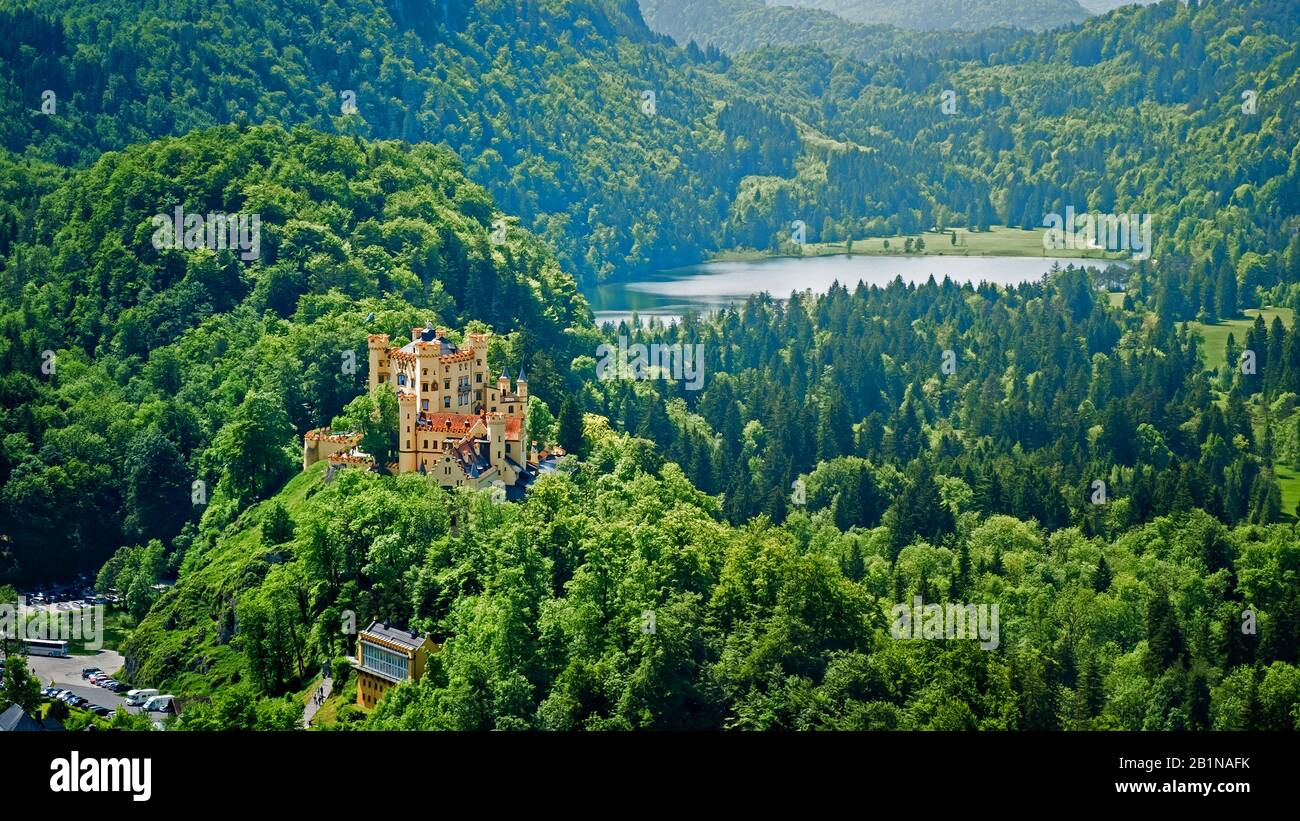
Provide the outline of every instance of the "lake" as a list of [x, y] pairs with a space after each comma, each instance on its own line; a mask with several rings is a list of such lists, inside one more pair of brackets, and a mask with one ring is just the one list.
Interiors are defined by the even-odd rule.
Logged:
[[1096, 259], [1082, 260], [1043, 257], [837, 255], [799, 258], [785, 257], [745, 261], [712, 262], [664, 270], [625, 281], [598, 286], [589, 296], [597, 324], [628, 319], [634, 310], [643, 320], [655, 315], [667, 323], [691, 309], [706, 313], [746, 299], [751, 294], [766, 291], [778, 298], [787, 298], [792, 291], [810, 290], [823, 294], [836, 280], [852, 289], [859, 281], [883, 287], [898, 276], [906, 282], [923, 283], [932, 273], [939, 282], [946, 275], [958, 283], [985, 281], [1003, 285], [1012, 285], [1041, 278], [1055, 264], [1081, 263], [1101, 267], [1115, 263]]

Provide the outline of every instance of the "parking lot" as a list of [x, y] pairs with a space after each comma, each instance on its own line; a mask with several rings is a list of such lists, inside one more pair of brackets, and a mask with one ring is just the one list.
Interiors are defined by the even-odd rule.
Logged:
[[[29, 655], [26, 662], [42, 688], [52, 687], [69, 691], [87, 700], [91, 705], [103, 707], [111, 711], [121, 706], [133, 713], [140, 712], [140, 708], [126, 705], [125, 692], [119, 694], [91, 683], [82, 677], [81, 671], [86, 668], [95, 667], [110, 675], [121, 671], [124, 665], [123, 656], [114, 650], [103, 649], [90, 655], [72, 655], [66, 658], [38, 655]], [[83, 577], [76, 583], [19, 591], [27, 608], [47, 608], [56, 612], [70, 611], [75, 613], [89, 607], [110, 606], [121, 600], [114, 590], [106, 595], [97, 594], [91, 588], [89, 579]], [[97, 620], [102, 627], [102, 616]]]
[[[48, 686], [71, 690], [94, 704], [114, 710], [120, 705], [126, 705], [124, 696], [96, 686], [81, 678], [81, 670], [88, 667], [98, 667], [111, 675], [123, 667], [123, 657], [115, 651], [102, 650], [96, 654], [61, 658], [42, 656], [29, 656], [27, 662], [43, 689]], [[131, 712], [139, 712], [137, 707], [126, 707]]]

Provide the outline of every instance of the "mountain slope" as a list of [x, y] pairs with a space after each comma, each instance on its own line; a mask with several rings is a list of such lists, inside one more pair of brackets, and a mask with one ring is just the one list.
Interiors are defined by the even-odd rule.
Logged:
[[[1065, 210], [1153, 214], [1155, 257], [1170, 253], [1182, 258], [1167, 269], [1182, 294], [1178, 315], [1193, 319], [1207, 284], [1231, 267], [1246, 293], [1298, 279], [1300, 273], [1281, 253], [1294, 243], [1295, 214], [1300, 213], [1300, 119], [1293, 114], [1300, 95], [1300, 51], [1290, 33], [1300, 21], [1295, 4], [1265, 1], [1189, 8], [1175, 4], [1124, 8], [1066, 31], [1048, 32], [1019, 40], [981, 59], [936, 61], [905, 55], [872, 65], [805, 51], [769, 49], [736, 57], [728, 76], [750, 92], [766, 91], [774, 106], [814, 126], [827, 137], [866, 150], [837, 171], [843, 187], [881, 198], [883, 189], [868, 174], [882, 161], [899, 169], [911, 187], [907, 200], [890, 190], [898, 221], [903, 207], [919, 209], [911, 226], [1004, 224], [1040, 228], [1046, 215]], [[846, 208], [832, 197], [836, 185], [804, 190], [796, 179], [777, 185], [810, 226], [830, 219], [833, 240], [873, 226], [847, 217]], [[765, 208], [775, 198], [767, 197], [744, 208]], [[952, 94], [951, 114], [942, 107], [946, 91]], [[871, 204], [862, 210], [888, 213]]]
[[[0, 117], [8, 126], [0, 136], [8, 150], [67, 165], [91, 163], [100, 151], [217, 124], [277, 122], [361, 136], [447, 143], [462, 157], [469, 176], [489, 188], [501, 206], [550, 243], [567, 269], [589, 284], [618, 272], [695, 259], [716, 240], [716, 228], [742, 175], [780, 173], [800, 147], [795, 142], [765, 166], [735, 150], [736, 136], [753, 141], [771, 122], [731, 120], [732, 133], [717, 124], [718, 107], [731, 96], [716, 81], [717, 64], [675, 48], [644, 26], [634, 0], [451, 0], [437, 6], [417, 0], [362, 0], [348, 4], [310, 0], [182, 1], [160, 5], [142, 0], [107, 5], [85, 0], [32, 0], [25, 9], [0, 13], [0, 23], [15, 37], [0, 48]], [[45, 89], [55, 93], [58, 111], [52, 116], [39, 111]], [[642, 105], [646, 93], [655, 94], [654, 109]], [[345, 99], [358, 113], [344, 114]]]
[[830, 12], [817, 9], [764, 4], [761, 0], [640, 0], [641, 12], [647, 24], [656, 31], [667, 34], [683, 44], [693, 41], [702, 46], [713, 46], [729, 54], [770, 46], [809, 47], [865, 61], [876, 60], [906, 53], [932, 53], [959, 49], [990, 48], [1006, 44], [1022, 33], [1008, 29], [970, 33], [950, 31], [909, 31], [899, 27], [851, 22]]
[[[0, 423], [0, 511], [4, 540], [0, 576], [32, 579], [94, 568], [120, 544], [168, 541], [207, 508], [239, 509], [221, 488], [231, 462], [212, 447], [241, 418], [265, 427], [262, 477], [252, 496], [271, 493], [298, 462], [292, 446], [306, 429], [328, 424], [365, 385], [365, 334], [382, 331], [404, 340], [412, 327], [431, 322], [459, 328], [474, 320], [497, 332], [492, 365], [525, 363], [536, 395], [552, 398], [565, 390], [567, 366], [576, 350], [590, 350], [573, 329], [590, 328], [590, 314], [573, 281], [536, 236], [509, 226], [500, 245], [489, 237], [499, 214], [485, 190], [463, 177], [456, 155], [439, 146], [373, 142], [298, 129], [223, 126], [110, 152], [43, 198], [30, 242], [17, 246], [0, 277], [6, 297], [0, 315], [0, 394], [5, 398]], [[260, 257], [246, 261], [236, 250], [156, 247], [156, 215], [170, 216], [178, 206], [186, 215], [239, 214], [260, 218]], [[192, 499], [196, 479], [207, 489]]]

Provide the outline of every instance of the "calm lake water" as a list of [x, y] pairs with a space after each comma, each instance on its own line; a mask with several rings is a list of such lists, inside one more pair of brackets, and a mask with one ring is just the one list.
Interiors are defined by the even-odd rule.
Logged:
[[643, 320], [653, 315], [670, 322], [692, 308], [704, 314], [744, 300], [751, 294], [766, 291], [781, 299], [796, 291], [810, 290], [823, 294], [835, 280], [852, 289], [859, 280], [882, 287], [900, 275], [904, 281], [923, 283], [932, 273], [939, 282], [946, 275], [958, 283], [985, 281], [1005, 285], [1040, 279], [1056, 263], [1082, 262], [1099, 267], [1111, 264], [1100, 260], [1078, 260], [1038, 257], [952, 256], [856, 256], [838, 255], [802, 258], [775, 258], [752, 261], [715, 262], [664, 270], [631, 280], [599, 286], [590, 297], [597, 324], [628, 319], [634, 310]]

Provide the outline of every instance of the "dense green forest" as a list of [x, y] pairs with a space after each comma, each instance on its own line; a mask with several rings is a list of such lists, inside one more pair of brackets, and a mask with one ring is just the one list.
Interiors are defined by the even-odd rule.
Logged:
[[[365, 385], [366, 332], [404, 333], [425, 322], [494, 324], [514, 332], [499, 340], [501, 359], [527, 363], [536, 394], [553, 397], [563, 387], [573, 351], [590, 349], [569, 328], [591, 323], [584, 301], [542, 242], [516, 227], [499, 247], [488, 241], [496, 210], [488, 193], [462, 175], [457, 157], [438, 146], [363, 141], [304, 129], [225, 126], [111, 152], [41, 202], [31, 240], [7, 260], [3, 287], [11, 304], [3, 315], [4, 439], [0, 462], [0, 498], [7, 540], [3, 573], [45, 578], [95, 566], [123, 542], [189, 538], [180, 529], [205, 509], [190, 503], [192, 481], [201, 480], [214, 490], [210, 505], [267, 498], [299, 463], [293, 442], [309, 429], [328, 424]], [[151, 216], [176, 205], [198, 212], [251, 210], [262, 214], [262, 257], [249, 265], [230, 250], [156, 250]], [[241, 477], [230, 469], [248, 458], [245, 436], [268, 449], [259, 477]], [[349, 374], [343, 367], [346, 352], [362, 365]], [[45, 373], [45, 349], [54, 352], [52, 372]], [[50, 550], [50, 533], [62, 534], [57, 550]]]
[[[689, 321], [671, 328], [618, 329], [645, 343], [702, 340], [712, 378], [701, 392], [688, 391], [683, 383], [607, 380], [588, 385], [586, 405], [631, 431], [659, 442], [702, 490], [725, 493], [725, 515], [737, 525], [762, 512], [779, 522], [788, 512], [789, 486], [801, 473], [833, 483], [823, 501], [846, 492], [835, 520], [843, 526], [876, 524], [891, 497], [889, 472], [928, 469], [958, 479], [974, 510], [1034, 519], [1050, 528], [1078, 525], [1090, 533], [1112, 533], [1181, 509], [1202, 508], [1227, 523], [1281, 521], [1297, 511], [1283, 508], [1272, 464], [1300, 469], [1300, 415], [1294, 411], [1300, 376], [1300, 333], [1258, 317], [1244, 339], [1230, 341], [1226, 365], [1212, 372], [1205, 365], [1200, 334], [1157, 313], [1155, 296], [1139, 292], [1123, 295], [1129, 308], [1113, 307], [1088, 272], [1067, 267], [1042, 283], [1004, 289], [931, 282], [920, 287], [834, 288], [824, 297], [753, 301], [708, 322]], [[1243, 348], [1258, 353], [1256, 373], [1246, 375], [1235, 365]], [[1107, 483], [1111, 503], [1103, 507], [1089, 502], [1094, 480]], [[841, 457], [857, 457], [851, 468], [824, 470]], [[904, 544], [913, 534], [895, 527], [894, 537]]]
[[[0, 582], [27, 585], [87, 572], [126, 599], [125, 680], [203, 698], [176, 727], [281, 729], [296, 725], [294, 702], [327, 662], [347, 681], [345, 614], [409, 625], [442, 643], [425, 680], [396, 687], [373, 712], [343, 706], [328, 726], [373, 729], [1300, 729], [1300, 251], [1297, 8], [1282, 1], [1128, 7], [1059, 31], [936, 36], [843, 24], [844, 39], [769, 38], [756, 11], [744, 39], [676, 43], [646, 26], [633, 0], [552, 0], [175, 3], [29, 0], [0, 9], [0, 257]], [[789, 221], [805, 220], [811, 242], [998, 225], [1033, 227], [1066, 208], [1154, 216], [1153, 253], [1110, 270], [1059, 266], [1020, 286], [839, 282], [826, 293], [759, 294], [714, 315], [596, 327], [583, 287], [734, 246], [790, 252]], [[518, 503], [497, 505], [475, 491], [443, 492], [421, 476], [300, 468], [302, 433], [341, 417], [367, 384], [366, 334], [386, 332], [399, 345], [424, 324], [492, 333], [491, 368], [527, 366], [533, 431], [569, 454]], [[999, 605], [999, 646], [893, 638], [890, 609], [914, 599]], [[706, 378], [697, 392], [683, 380], [598, 379], [597, 350], [616, 340], [702, 346]], [[258, 213], [259, 252], [158, 247], [156, 214]]]
[[[765, 48], [731, 60], [714, 50], [679, 49], [645, 27], [635, 4], [602, 2], [368, 3], [366, 8], [270, 3], [241, 4], [238, 29], [222, 25], [227, 6], [183, 2], [160, 19], [146, 3], [96, 4], [32, 0], [28, 10], [3, 12], [15, 39], [0, 51], [5, 116], [6, 177], [45, 176], [30, 163], [87, 164], [102, 150], [219, 123], [278, 122], [362, 136], [445, 142], [462, 157], [468, 176], [488, 188], [501, 208], [545, 240], [581, 284], [699, 258], [709, 250], [739, 245], [775, 249], [795, 217], [809, 225], [809, 242], [912, 232], [928, 226], [1041, 225], [1042, 215], [1064, 209], [1145, 212], [1193, 234], [1191, 239], [1157, 231], [1162, 248], [1202, 249], [1221, 237], [1234, 264], [1245, 243], [1258, 255], [1283, 246], [1300, 185], [1294, 157], [1296, 70], [1291, 8], [1280, 2], [1130, 7], [1068, 30], [1019, 39], [976, 39], [931, 57], [895, 42], [894, 56], [864, 62], [814, 48]], [[24, 205], [15, 201], [0, 229], [0, 246], [11, 244]], [[41, 114], [42, 91], [54, 91], [60, 115]], [[357, 114], [343, 115], [344, 91], [354, 91]], [[173, 89], [175, 77], [195, 78], [184, 94]], [[1241, 112], [1246, 91], [1253, 92], [1254, 115]], [[954, 112], [941, 108], [945, 89], [953, 92]]]
[[[765, 49], [737, 58], [730, 74], [750, 90], [764, 89], [787, 115], [815, 122], [827, 136], [870, 148], [828, 155], [826, 182], [808, 189], [801, 180], [767, 180], [762, 198], [736, 200], [743, 214], [729, 230], [729, 244], [764, 245], [767, 236], [741, 233], [741, 226], [762, 224], [747, 212], [777, 207], [796, 213], [823, 238], [914, 232], [932, 225], [1041, 227], [1045, 214], [1061, 214], [1066, 207], [1103, 213], [1150, 213], [1156, 227], [1153, 259], [1175, 258], [1154, 273], [1176, 297], [1177, 318], [1194, 319], [1225, 271], [1232, 268], [1248, 293], [1295, 279], [1300, 188], [1300, 124], [1294, 114], [1300, 58], [1293, 36], [1294, 10], [1281, 3], [1217, 4], [1195, 9], [1164, 2], [1156, 6], [1125, 8], [1072, 30], [1025, 39], [982, 61], [946, 64], [914, 57], [870, 65], [791, 49]], [[879, 198], [881, 217], [850, 219], [843, 203]], [[953, 91], [954, 113], [945, 115], [941, 106], [944, 89]], [[915, 174], [914, 168], [940, 169], [939, 173]], [[1250, 91], [1254, 114], [1243, 111]]]
[[[165, 15], [147, 1], [113, 4], [35, 0], [22, 9], [0, 11], [0, 25], [13, 34], [0, 49], [3, 144], [12, 153], [67, 165], [88, 164], [104, 150], [118, 150], [131, 143], [225, 123], [244, 125], [272, 121], [350, 135], [446, 143], [461, 156], [469, 176], [492, 191], [500, 207], [547, 241], [567, 269], [589, 283], [625, 270], [692, 258], [714, 244], [717, 229], [740, 179], [749, 174], [788, 174], [799, 141], [784, 141], [774, 157], [761, 150], [768, 130], [789, 128], [752, 105], [742, 118], [732, 114], [724, 84], [715, 73], [722, 55], [680, 51], [644, 26], [634, 1], [487, 0], [319, 2], [256, 0], [236, 3], [168, 2]], [[56, 116], [40, 111], [44, 89], [56, 94]], [[642, 94], [655, 93], [654, 113], [642, 112]], [[354, 92], [355, 114], [344, 114], [344, 92]]]
[[[889, 527], [840, 527], [831, 509], [794, 513], [779, 527], [763, 515], [738, 528], [722, 523], [718, 500], [702, 493], [649, 441], [615, 434], [596, 416], [586, 418], [583, 460], [540, 482], [521, 505], [492, 505], [484, 495], [430, 493], [418, 476], [389, 479], [351, 471], [324, 485], [322, 464], [293, 480], [280, 495], [194, 543], [188, 575], [156, 604], [128, 647], [138, 677], [181, 689], [266, 693], [264, 704], [311, 673], [312, 660], [345, 649], [334, 627], [346, 609], [414, 625], [445, 642], [426, 680], [397, 688], [370, 716], [345, 706], [335, 726], [377, 729], [1293, 729], [1300, 718], [1300, 640], [1294, 579], [1300, 554], [1289, 525], [1226, 527], [1200, 510], [1181, 511], [1107, 538], [975, 510], [958, 477], [946, 478], [932, 503], [948, 511], [949, 529], [899, 545]], [[982, 653], [974, 642], [895, 641], [889, 634], [888, 608], [915, 595], [938, 600], [1001, 601], [1001, 651]], [[853, 461], [826, 464], [809, 500], [855, 469]], [[892, 474], [900, 500], [936, 478], [923, 472], [914, 479]], [[1244, 607], [1259, 612], [1261, 636], [1241, 635]], [[654, 632], [644, 630], [647, 611], [655, 614]]]

